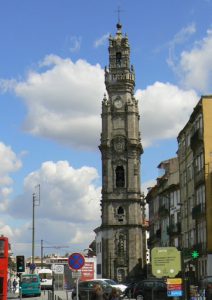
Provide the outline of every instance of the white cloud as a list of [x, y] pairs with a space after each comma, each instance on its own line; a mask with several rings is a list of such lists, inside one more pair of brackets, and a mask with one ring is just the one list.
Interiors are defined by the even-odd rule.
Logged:
[[145, 147], [149, 146], [153, 144], [159, 140], [172, 138], [176, 138], [178, 134], [186, 124], [194, 106], [197, 104], [198, 98], [195, 92], [191, 90], [189, 91], [184, 91], [180, 89], [176, 86], [169, 83], [156, 82], [142, 91], [138, 89], [135, 95], [139, 102], [141, 118], [141, 124], [142, 142]]
[[211, 93], [212, 71], [212, 30], [207, 30], [207, 36], [202, 40], [197, 42], [191, 51], [182, 51], [180, 61], [177, 67], [179, 73], [182, 78], [181, 82], [184, 87], [189, 88], [194, 88], [200, 91], [205, 94]]
[[188, 27], [183, 27], [179, 32], [175, 34], [174, 38], [168, 43], [169, 51], [169, 56], [167, 60], [167, 62], [171, 67], [175, 68], [176, 57], [175, 53], [175, 49], [177, 45], [180, 45], [186, 42], [190, 37], [192, 35], [196, 32], [196, 28], [194, 23], [187, 26]]
[[109, 33], [106, 34], [101, 37], [102, 38], [97, 39], [94, 43], [94, 47], [97, 48], [98, 47], [106, 44], [107, 41], [108, 43]]
[[0, 142], [0, 211], [5, 211], [7, 207], [7, 199], [11, 192], [12, 194], [12, 188], [13, 180], [10, 174], [11, 173], [18, 171], [22, 166], [22, 162], [11, 148], [11, 147], [4, 144], [4, 143]]
[[38, 200], [38, 193], [35, 187], [40, 183], [40, 206], [35, 206], [36, 240], [44, 239], [53, 242], [73, 244], [86, 248], [91, 243], [94, 238], [94, 228], [100, 225], [100, 210], [101, 189], [96, 183], [99, 177], [96, 169], [91, 167], [83, 167], [75, 170], [67, 161], [60, 161], [56, 162], [48, 161], [42, 164], [40, 169], [29, 174], [24, 181], [24, 193], [8, 203], [7, 213], [10, 217], [18, 220], [22, 220], [23, 225], [20, 226], [18, 235], [12, 238], [12, 243], [17, 243], [31, 241], [31, 231], [28, 229], [31, 227], [32, 195], [35, 191], [36, 200]]
[[[15, 89], [15, 93], [25, 101], [28, 110], [28, 114], [24, 126], [25, 130], [35, 135], [51, 139], [61, 144], [67, 145], [71, 147], [85, 149], [97, 149], [99, 142], [101, 130], [101, 101], [105, 92], [104, 79], [104, 72], [99, 65], [93, 66], [82, 60], [78, 60], [75, 64], [69, 59], [63, 59], [59, 56], [49, 55], [40, 63], [40, 72], [30, 72], [24, 82], [17, 82]], [[144, 91], [137, 90], [136, 97], [140, 99], [139, 103], [140, 107], [142, 140], [144, 146], [149, 146], [162, 139], [176, 138], [179, 132], [184, 126], [198, 99], [194, 90], [183, 90], [176, 86], [169, 83], [156, 82], [152, 85], [147, 87]], [[178, 40], [182, 40], [179, 36]]]
[[49, 55], [40, 63], [40, 67], [46, 69], [41, 72], [30, 72], [25, 81], [16, 83], [15, 93], [24, 100], [28, 109], [28, 114], [24, 125], [24, 129], [34, 135], [40, 136], [55, 140], [60, 143], [79, 148], [97, 148], [100, 136], [100, 116], [101, 102], [105, 90], [104, 83], [104, 72], [99, 65], [93, 66], [83, 60], [79, 60], [75, 63], [68, 59], [63, 59], [57, 56]]

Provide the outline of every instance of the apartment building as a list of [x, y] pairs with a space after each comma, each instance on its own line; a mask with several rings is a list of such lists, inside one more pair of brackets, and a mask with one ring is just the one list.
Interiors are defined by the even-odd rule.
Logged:
[[157, 184], [148, 191], [146, 198], [149, 208], [149, 236], [148, 245], [150, 249], [157, 246], [175, 246], [182, 252], [183, 266], [183, 271], [191, 283], [198, 283], [200, 279], [208, 276], [212, 276], [212, 95], [201, 96], [188, 121], [177, 137], [178, 145], [177, 157], [173, 159], [162, 162], [157, 168], [164, 169], [164, 173], [157, 178]]
[[179, 247], [180, 245], [181, 224], [180, 223], [180, 201], [179, 180], [178, 161], [177, 157], [164, 161], [159, 164], [158, 168], [161, 174], [157, 179], [157, 183], [154, 187], [150, 188], [146, 197], [146, 200], [149, 206], [149, 234], [148, 245], [149, 249], [156, 247], [163, 247], [172, 246]]
[[[187, 123], [178, 136], [178, 155], [179, 165], [180, 187], [181, 209], [182, 239], [182, 247], [184, 250], [184, 260], [187, 270], [192, 270], [195, 274], [195, 278], [199, 279], [206, 276], [212, 276], [212, 220], [211, 216], [212, 212], [212, 177], [211, 173], [212, 167], [212, 96], [202, 96], [198, 103], [195, 107]], [[195, 260], [191, 255], [192, 251], [197, 251], [199, 256]]]

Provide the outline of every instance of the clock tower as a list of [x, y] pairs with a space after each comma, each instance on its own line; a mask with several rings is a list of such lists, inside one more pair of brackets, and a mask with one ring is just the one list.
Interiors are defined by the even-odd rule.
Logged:
[[102, 160], [102, 184], [101, 217], [102, 221], [101, 226], [95, 229], [96, 235], [97, 265], [97, 277], [116, 279], [118, 281], [123, 281], [128, 277], [135, 277], [140, 275], [146, 259], [146, 249], [144, 219], [144, 202], [141, 194], [140, 161], [140, 157], [143, 151], [140, 138], [138, 101], [134, 98], [135, 75], [133, 66], [130, 63], [130, 48], [127, 35], [122, 36], [122, 26], [119, 22], [117, 25], [117, 31], [114, 37], [109, 36], [109, 66], [105, 68], [105, 82], [107, 93], [102, 102], [102, 125], [101, 142], [99, 148], [101, 152]]

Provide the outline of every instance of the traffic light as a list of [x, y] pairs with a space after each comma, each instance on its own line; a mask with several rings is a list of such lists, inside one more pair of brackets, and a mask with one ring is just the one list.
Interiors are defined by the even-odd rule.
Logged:
[[24, 272], [25, 270], [25, 257], [23, 256], [16, 256], [16, 264], [17, 272]]

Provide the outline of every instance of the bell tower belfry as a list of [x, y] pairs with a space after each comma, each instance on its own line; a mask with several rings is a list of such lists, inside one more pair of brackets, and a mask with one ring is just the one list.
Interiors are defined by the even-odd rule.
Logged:
[[109, 67], [105, 69], [105, 82], [107, 93], [102, 102], [102, 125], [101, 142], [99, 148], [101, 152], [102, 160], [102, 186], [101, 215], [102, 221], [101, 226], [95, 229], [96, 235], [97, 257], [97, 273], [98, 277], [111, 278], [121, 281], [124, 281], [126, 277], [134, 277], [141, 269], [145, 262], [146, 249], [145, 234], [145, 228], [143, 227], [144, 207], [144, 203], [141, 195], [140, 164], [140, 157], [143, 152], [140, 138], [138, 101], [134, 97], [135, 75], [133, 67], [130, 63], [130, 48], [127, 35], [122, 36], [122, 26], [119, 22], [117, 25], [117, 31], [114, 37], [109, 36]]

